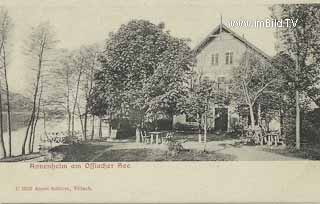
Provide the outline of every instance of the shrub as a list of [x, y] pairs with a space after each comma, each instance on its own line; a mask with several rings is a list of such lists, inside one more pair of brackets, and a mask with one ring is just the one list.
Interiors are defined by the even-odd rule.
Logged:
[[73, 144], [80, 143], [80, 139], [78, 137], [74, 136], [66, 136], [64, 139], [63, 143], [66, 144]]
[[[301, 117], [301, 141], [302, 145], [307, 144], [320, 144], [320, 109], [318, 108], [311, 111], [308, 111], [302, 112]], [[283, 129], [285, 135], [286, 143], [287, 145], [291, 146], [295, 146], [295, 140], [296, 142], [295, 133], [295, 113], [293, 112], [285, 118], [285, 121]]]
[[111, 125], [114, 129], [117, 128], [117, 138], [120, 139], [124, 139], [129, 138], [135, 135], [135, 127], [132, 123], [131, 125], [131, 121], [125, 118], [121, 119], [114, 119], [111, 121]]
[[179, 153], [180, 152], [184, 150], [185, 150], [182, 145], [181, 143], [174, 141], [170, 141], [168, 144], [168, 150], [171, 152]]
[[301, 138], [304, 142], [314, 144], [319, 144], [320, 142], [320, 108], [318, 108], [304, 114], [302, 120], [302, 127], [301, 131], [302, 135], [301, 134], [302, 138]]

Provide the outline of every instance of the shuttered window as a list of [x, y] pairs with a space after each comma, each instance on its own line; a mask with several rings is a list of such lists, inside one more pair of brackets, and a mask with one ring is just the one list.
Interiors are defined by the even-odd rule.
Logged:
[[219, 64], [219, 54], [218, 53], [214, 53], [213, 55], [212, 53], [211, 60], [211, 65], [215, 66]]
[[226, 57], [225, 60], [226, 58], [225, 63], [228, 64], [233, 64], [233, 52], [228, 52], [226, 53]]

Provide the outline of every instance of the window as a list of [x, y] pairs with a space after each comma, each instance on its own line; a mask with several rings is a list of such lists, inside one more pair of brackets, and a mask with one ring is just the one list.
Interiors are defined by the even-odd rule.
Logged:
[[226, 59], [225, 63], [228, 64], [233, 64], [233, 52], [227, 52], [226, 55]]
[[219, 61], [219, 54], [217, 53], [213, 54], [212, 53], [211, 64], [214, 65], [218, 65]]

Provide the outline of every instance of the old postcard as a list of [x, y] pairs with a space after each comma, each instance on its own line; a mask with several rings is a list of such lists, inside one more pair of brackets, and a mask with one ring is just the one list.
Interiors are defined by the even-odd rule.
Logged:
[[61, 0], [0, 0], [0, 203], [101, 203], [180, 202], [320, 202], [319, 190], [320, 146], [320, 3], [313, 1], [274, 1], [144, 0]]

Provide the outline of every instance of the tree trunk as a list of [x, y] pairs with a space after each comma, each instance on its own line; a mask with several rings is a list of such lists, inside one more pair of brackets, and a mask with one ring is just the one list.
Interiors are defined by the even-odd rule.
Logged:
[[74, 120], [75, 114], [73, 110], [71, 120], [71, 136], [74, 136]]
[[68, 131], [68, 136], [71, 136], [71, 113], [72, 112], [68, 111], [68, 128], [67, 133]]
[[109, 122], [108, 131], [108, 137], [111, 138], [112, 130], [112, 114], [110, 113], [109, 121], [108, 124]]
[[255, 120], [254, 116], [253, 105], [251, 104], [249, 104], [250, 119], [251, 123], [251, 128], [254, 129], [255, 125]]
[[[3, 121], [2, 106], [2, 95], [0, 92], [0, 139], [2, 151], [3, 157], [4, 158], [8, 157], [7, 156], [6, 150], [4, 142], [3, 133]], [[1, 90], [1, 85], [0, 88]]]
[[136, 143], [140, 143], [141, 131], [139, 126], [137, 126], [136, 129]]
[[296, 149], [298, 149], [299, 151], [300, 147], [300, 112], [299, 97], [299, 93], [297, 89], [296, 92]]
[[207, 138], [207, 118], [208, 104], [208, 98], [206, 98], [205, 112], [204, 115], [204, 141], [206, 144]]
[[108, 132], [108, 137], [111, 138], [112, 130], [111, 120], [109, 121]]
[[40, 109], [41, 104], [41, 100], [43, 91], [43, 86], [41, 86], [41, 89], [40, 94], [38, 99], [37, 112], [37, 113], [33, 127], [32, 134], [31, 133], [30, 138], [32, 138], [31, 145], [31, 149], [30, 149], [31, 151], [29, 152], [33, 153], [34, 145], [36, 128], [38, 121], [40, 113], [41, 107]]
[[279, 112], [280, 118], [280, 136], [284, 137], [282, 136], [284, 136], [284, 131], [283, 133], [284, 126], [283, 128], [284, 124], [284, 116], [283, 111], [282, 100], [280, 103], [280, 108]]
[[[42, 58], [45, 44], [41, 44], [41, 48], [38, 60], [38, 71], [37, 75], [36, 84], [35, 90], [33, 98], [33, 107], [31, 116], [27, 129], [24, 141], [22, 147], [22, 155], [26, 154], [25, 153], [25, 147], [28, 136], [28, 133], [30, 129], [30, 125], [31, 126], [31, 130], [32, 132], [33, 123], [34, 123], [36, 104], [39, 87], [40, 80], [41, 76], [42, 60]], [[31, 148], [31, 140], [29, 140], [29, 151]]]
[[68, 122], [67, 126], [68, 128], [67, 133], [68, 131], [68, 136], [71, 136], [71, 117], [70, 102], [70, 90], [69, 75], [69, 70], [67, 70], [66, 75], [66, 79], [67, 93], [66, 100], [67, 112]]
[[76, 90], [76, 95], [74, 101], [72, 113], [72, 136], [74, 136], [74, 127], [75, 113], [78, 102], [78, 97], [80, 84], [80, 80], [82, 75], [82, 70], [80, 70], [79, 73], [77, 81]]
[[202, 140], [201, 136], [202, 138], [201, 133], [201, 118], [200, 114], [197, 114], [198, 126], [198, 141], [200, 144]]
[[41, 103], [40, 105], [43, 90], [43, 86], [41, 86], [41, 88], [37, 103], [37, 105], [35, 107], [36, 110], [34, 112], [34, 116], [31, 124], [31, 128], [29, 140], [29, 146], [28, 144], [29, 149], [29, 153], [33, 153], [34, 140], [36, 128], [40, 112], [40, 107]]
[[[88, 101], [90, 100], [91, 92], [93, 88], [94, 73], [94, 69], [95, 61], [94, 59], [93, 64], [91, 67], [90, 82], [90, 87], [89, 91], [86, 92], [86, 116], [87, 118], [88, 111], [89, 107], [88, 109]], [[94, 122], [95, 118], [93, 114], [92, 116], [92, 127], [91, 140], [93, 140], [94, 136]], [[86, 127], [88, 125], [85, 125], [85, 129]]]
[[135, 132], [136, 136], [136, 143], [140, 143], [144, 141], [143, 140], [141, 137], [141, 133], [142, 129], [141, 128], [143, 127], [143, 123], [142, 121], [144, 120], [143, 117], [144, 119], [143, 114], [140, 119], [140, 124], [137, 124], [136, 127], [136, 134]]
[[31, 123], [30, 132], [28, 147], [29, 153], [32, 153], [32, 147], [31, 149], [33, 136], [35, 134], [33, 134], [35, 122], [36, 116], [36, 111], [35, 111], [33, 119]]
[[296, 92], [295, 90], [296, 106], [296, 149], [300, 150], [300, 107], [299, 90], [297, 89], [297, 85], [299, 78], [298, 79], [298, 74], [300, 70], [299, 63], [299, 55], [298, 50], [295, 57], [295, 72], [296, 70], [295, 80]]
[[7, 119], [9, 142], [9, 157], [13, 156], [12, 155], [12, 138], [11, 121], [11, 112], [10, 101], [10, 97], [8, 81], [7, 72], [6, 55], [5, 49], [3, 49], [3, 54], [4, 72], [5, 82], [6, 88], [7, 106]]
[[212, 128], [215, 132], [215, 121], [216, 117], [215, 112], [215, 104], [213, 104], [212, 111], [213, 118], [212, 119]]
[[92, 126], [91, 139], [92, 141], [94, 138], [95, 129], [94, 131], [95, 125], [95, 117], [93, 114], [92, 119]]
[[204, 117], [204, 141], [206, 144], [207, 138], [207, 115], [205, 112]]
[[44, 119], [43, 124], [44, 132], [47, 137], [46, 121], [46, 115], [44, 107], [44, 104], [43, 107], [43, 121]]
[[99, 119], [99, 138], [102, 138], [102, 121], [103, 120]]
[[25, 155], [26, 152], [25, 151], [26, 143], [28, 138], [29, 132], [33, 118], [34, 118], [33, 109], [32, 111], [31, 118], [30, 118], [27, 128], [24, 140], [22, 147], [22, 155]]
[[33, 130], [32, 142], [31, 147], [31, 153], [33, 153], [34, 149], [34, 144], [36, 133], [36, 127], [39, 119], [40, 111], [40, 106], [38, 106], [37, 116], [36, 116], [34, 125]]
[[261, 116], [261, 105], [259, 102], [258, 107], [258, 124], [259, 126], [263, 123], [262, 122], [261, 119], [262, 121]]
[[88, 107], [87, 102], [85, 106], [84, 121], [84, 135], [85, 141], [87, 138], [87, 127], [88, 113]]
[[173, 119], [174, 121], [174, 115], [172, 111], [170, 114], [170, 118], [171, 122], [170, 125], [172, 126], [169, 127], [172, 132], [174, 129], [173, 121], [174, 123]]
[[84, 132], [84, 127], [81, 115], [80, 107], [78, 103], [77, 108], [78, 106], [78, 111], [80, 123], [83, 136], [84, 136], [84, 140], [86, 141], [87, 137], [86, 139], [86, 134]]

